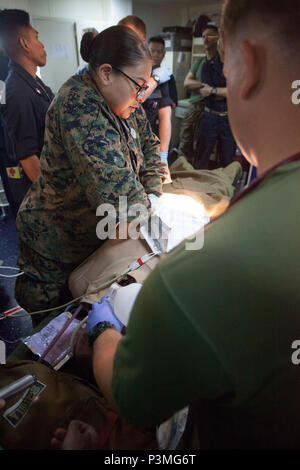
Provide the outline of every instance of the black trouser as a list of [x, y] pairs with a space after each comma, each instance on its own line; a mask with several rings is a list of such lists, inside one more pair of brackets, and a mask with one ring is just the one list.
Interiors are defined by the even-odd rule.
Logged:
[[196, 160], [194, 165], [196, 169], [208, 169], [208, 165], [210, 156], [213, 151], [215, 144], [218, 143], [218, 153], [220, 158], [221, 166], [225, 167], [232, 162], [236, 151], [236, 144], [229, 123], [228, 116], [220, 116], [204, 111], [202, 118], [199, 123], [198, 132], [196, 152]]

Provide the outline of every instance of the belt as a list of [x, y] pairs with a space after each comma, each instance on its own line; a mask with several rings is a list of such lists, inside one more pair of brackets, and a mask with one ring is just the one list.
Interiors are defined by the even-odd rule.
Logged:
[[218, 116], [228, 116], [228, 112], [227, 111], [225, 112], [219, 112], [211, 109], [205, 106], [204, 111], [205, 111]]

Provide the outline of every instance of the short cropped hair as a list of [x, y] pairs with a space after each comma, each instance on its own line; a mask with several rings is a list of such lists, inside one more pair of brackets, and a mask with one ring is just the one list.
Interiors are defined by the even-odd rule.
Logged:
[[4, 9], [0, 11], [0, 37], [4, 50], [8, 53], [12, 44], [16, 39], [19, 29], [30, 25], [30, 19], [29, 15], [26, 11], [17, 9]]
[[137, 30], [141, 33], [142, 36], [146, 37], [146, 26], [143, 20], [142, 20], [138, 17], [134, 15], [129, 15], [118, 22], [118, 25], [121, 25], [126, 26], [131, 25]]
[[219, 36], [219, 30], [217, 26], [215, 25], [213, 25], [207, 24], [205, 28], [204, 28], [202, 33], [208, 29], [209, 29], [215, 32], [217, 36], [218, 34]]
[[297, 0], [225, 0], [223, 5], [222, 22], [222, 31], [225, 36], [234, 35], [242, 22], [252, 16], [256, 18], [260, 18], [264, 25], [269, 29], [273, 28], [273, 33], [286, 43], [296, 46], [296, 49], [299, 50], [300, 35], [300, 2]]
[[158, 43], [163, 45], [165, 48], [165, 43], [164, 39], [160, 36], [155, 36], [151, 37], [148, 41], [148, 45], [149, 44], [152, 42]]

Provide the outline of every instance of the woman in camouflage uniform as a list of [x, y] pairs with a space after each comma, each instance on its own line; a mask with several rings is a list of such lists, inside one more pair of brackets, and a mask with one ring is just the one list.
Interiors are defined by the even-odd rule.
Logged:
[[[151, 130], [150, 125], [140, 104], [151, 73], [152, 61], [147, 47], [134, 32], [123, 26], [116, 26], [107, 29], [95, 37], [83, 57], [89, 64], [89, 69], [85, 74], [72, 76], [61, 88], [50, 106], [46, 119], [45, 140], [40, 162], [41, 174], [27, 194], [18, 213], [17, 224], [19, 243], [19, 255], [18, 264], [25, 274], [17, 279], [15, 295], [20, 305], [30, 312], [59, 305], [72, 297], [67, 288], [67, 280], [71, 271], [84, 260], [103, 243], [96, 235], [96, 226], [99, 221], [95, 211], [103, 203], [113, 204], [118, 215], [119, 196], [127, 196], [128, 206], [139, 203], [149, 208], [150, 203], [147, 195], [151, 193], [158, 196], [162, 194], [162, 175], [166, 167], [159, 160], [159, 141]], [[32, 320], [37, 323], [35, 315]]]

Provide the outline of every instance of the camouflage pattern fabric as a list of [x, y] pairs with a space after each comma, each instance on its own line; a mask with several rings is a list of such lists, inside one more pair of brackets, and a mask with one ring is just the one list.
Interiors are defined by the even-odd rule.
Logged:
[[[18, 302], [26, 311], [30, 312], [57, 307], [72, 300], [72, 296], [67, 286], [67, 281], [70, 273], [77, 265], [71, 264], [60, 263], [47, 259], [19, 241], [19, 260], [20, 264], [24, 265], [30, 261], [30, 276], [25, 274], [17, 278], [15, 286], [15, 297]], [[34, 328], [48, 314], [37, 314], [31, 317]], [[62, 311], [56, 310], [54, 317]]]
[[203, 101], [199, 101], [191, 104], [185, 114], [181, 124], [180, 133], [179, 156], [185, 156], [191, 165], [194, 165], [195, 157], [195, 146], [197, 138], [197, 131], [199, 123], [204, 111], [204, 105]]
[[[150, 204], [146, 194], [152, 193], [162, 195], [162, 182], [168, 170], [159, 158], [159, 141], [152, 131], [142, 106], [126, 120], [118, 118], [110, 109], [87, 71], [85, 74], [71, 77], [62, 87], [49, 108], [46, 119], [45, 141], [40, 161], [42, 175], [33, 183], [20, 208], [17, 219], [17, 225], [20, 248], [18, 264], [28, 277], [35, 282], [48, 283], [60, 285], [64, 283], [72, 269], [83, 261], [103, 243], [96, 235], [96, 225], [101, 219], [95, 215], [99, 204], [108, 203], [114, 206], [118, 215], [119, 196], [128, 196], [128, 206], [139, 203], [149, 208]], [[32, 285], [32, 290], [27, 281], [28, 299], [32, 295], [43, 303], [44, 295]], [[17, 295], [19, 303], [23, 306], [21, 292], [22, 276], [18, 283]], [[33, 311], [27, 303], [26, 309]], [[61, 265], [65, 268], [62, 276]], [[32, 251], [36, 253], [33, 261]]]

